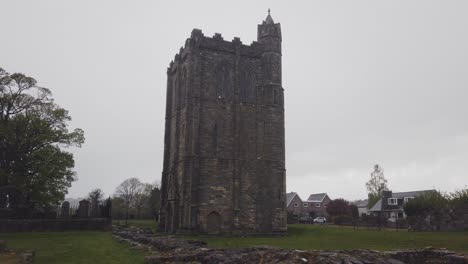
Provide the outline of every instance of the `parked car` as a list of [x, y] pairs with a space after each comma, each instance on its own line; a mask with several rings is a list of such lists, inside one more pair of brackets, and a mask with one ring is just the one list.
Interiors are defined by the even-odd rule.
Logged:
[[301, 216], [300, 218], [299, 216], [298, 222], [300, 223], [304, 223], [308, 224], [313, 223], [313, 218], [309, 216]]
[[313, 223], [318, 223], [322, 224], [327, 222], [327, 221], [325, 217], [315, 217], [317, 218], [313, 219]]

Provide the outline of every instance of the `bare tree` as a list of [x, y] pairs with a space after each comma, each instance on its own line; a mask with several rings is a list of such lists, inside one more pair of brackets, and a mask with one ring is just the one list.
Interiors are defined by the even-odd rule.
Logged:
[[374, 164], [374, 169], [371, 173], [371, 177], [369, 181], [366, 183], [366, 187], [368, 191], [369, 202], [368, 203], [369, 207], [373, 206], [382, 196], [383, 191], [388, 190], [387, 184], [387, 180], [384, 176], [384, 172], [382, 167], [380, 165], [376, 164], [375, 166]]
[[139, 179], [135, 178], [130, 178], [128, 179], [127, 179], [118, 186], [116, 190], [116, 196], [120, 197], [124, 202], [125, 212], [125, 224], [127, 224], [130, 207], [134, 202], [137, 194], [142, 185], [142, 184]]
[[148, 200], [149, 200], [152, 189], [152, 185], [151, 184], [143, 183], [137, 188], [134, 199], [133, 204], [134, 208], [135, 208], [137, 213], [137, 217], [140, 218], [141, 216], [141, 211], [145, 205], [146, 205]]

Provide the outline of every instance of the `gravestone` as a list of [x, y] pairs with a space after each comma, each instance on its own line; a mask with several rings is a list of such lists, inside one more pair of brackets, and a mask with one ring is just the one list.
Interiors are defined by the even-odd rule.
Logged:
[[69, 218], [70, 204], [68, 201], [64, 201], [61, 206], [61, 212], [60, 212], [61, 214], [61, 218]]
[[78, 214], [77, 214], [79, 218], [88, 218], [89, 214], [89, 201], [88, 201], [84, 199], [79, 202]]

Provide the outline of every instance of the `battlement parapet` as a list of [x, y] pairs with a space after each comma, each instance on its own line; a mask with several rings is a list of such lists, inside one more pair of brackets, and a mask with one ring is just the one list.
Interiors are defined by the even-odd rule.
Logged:
[[221, 52], [233, 53], [239, 52], [241, 56], [253, 57], [256, 58], [260, 57], [263, 50], [263, 46], [258, 41], [254, 41], [249, 45], [243, 44], [239, 37], [234, 37], [232, 41], [224, 40], [223, 36], [219, 33], [215, 33], [212, 37], [206, 37], [200, 29], [193, 29], [189, 38], [186, 39], [184, 47], [181, 47], [179, 51], [175, 56], [173, 61], [170, 64], [168, 68], [168, 72], [172, 72], [176, 69], [179, 62], [184, 61], [188, 53], [193, 49], [204, 50], [204, 49], [209, 50]]

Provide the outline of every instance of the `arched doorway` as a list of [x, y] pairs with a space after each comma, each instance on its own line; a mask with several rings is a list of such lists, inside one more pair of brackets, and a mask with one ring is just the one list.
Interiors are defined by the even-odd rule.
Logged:
[[214, 211], [209, 214], [208, 213], [207, 222], [207, 232], [210, 234], [216, 234], [220, 233], [221, 229], [221, 225], [222, 219], [221, 215], [215, 211]]

